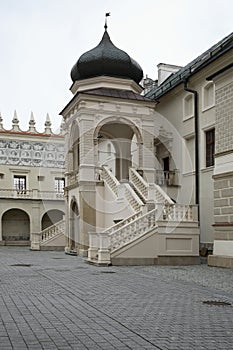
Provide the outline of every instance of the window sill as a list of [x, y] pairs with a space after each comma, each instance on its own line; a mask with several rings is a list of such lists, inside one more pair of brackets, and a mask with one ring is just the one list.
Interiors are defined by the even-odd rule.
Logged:
[[213, 166], [206, 167], [201, 169], [201, 173], [213, 172], [214, 168], [214, 164]]
[[202, 112], [205, 112], [215, 107], [215, 104], [212, 105], [203, 107], [202, 108]]
[[183, 116], [183, 122], [184, 122], [193, 118], [194, 118], [194, 114], [186, 116]]

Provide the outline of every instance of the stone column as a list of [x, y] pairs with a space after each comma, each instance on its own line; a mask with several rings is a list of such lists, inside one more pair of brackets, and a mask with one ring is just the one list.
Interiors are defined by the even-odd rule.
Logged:
[[69, 204], [69, 197], [68, 192], [69, 191], [65, 190], [65, 242], [66, 240], [65, 252], [69, 252], [70, 248], [70, 233], [69, 216], [69, 209], [70, 211]]
[[80, 232], [79, 243], [79, 256], [87, 256], [87, 252], [89, 247], [89, 232], [94, 232], [96, 229], [96, 203], [95, 182], [87, 182], [81, 181], [79, 189], [80, 198], [79, 202], [80, 206], [80, 213], [79, 228]]
[[[39, 240], [39, 236], [38, 236], [41, 231], [40, 212], [40, 208], [41, 202], [39, 201], [32, 201], [31, 219], [30, 230], [30, 238], [31, 242], [35, 242], [34, 241], [38, 243], [40, 239]], [[35, 241], [35, 237], [37, 237], [36, 239]], [[38, 249], [35, 250], [39, 250], [39, 247]]]
[[216, 93], [216, 118], [215, 141], [215, 165], [213, 178], [214, 180], [214, 236], [214, 244], [213, 255], [209, 256], [208, 264], [213, 266], [232, 267], [233, 269], [233, 97], [233, 68], [230, 68], [224, 71], [220, 71], [211, 78], [215, 81]]
[[96, 161], [95, 157], [96, 153], [95, 151], [96, 143], [94, 140], [94, 129], [93, 118], [92, 116], [83, 114], [80, 123], [80, 155], [79, 178], [79, 185], [78, 189], [79, 193], [79, 242], [78, 247], [80, 256], [87, 256], [89, 245], [89, 232], [96, 231], [96, 202], [95, 179], [96, 175], [95, 170]]

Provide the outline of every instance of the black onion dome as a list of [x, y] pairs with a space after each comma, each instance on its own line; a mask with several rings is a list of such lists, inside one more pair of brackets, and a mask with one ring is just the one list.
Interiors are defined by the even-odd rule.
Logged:
[[134, 60], [124, 51], [116, 47], [112, 42], [106, 29], [101, 41], [96, 47], [89, 51], [81, 55], [77, 62], [73, 67], [71, 71], [71, 77], [74, 82], [78, 80], [104, 75], [108, 76], [124, 78], [132, 79], [137, 83], [139, 83], [143, 77], [143, 72], [139, 64]]

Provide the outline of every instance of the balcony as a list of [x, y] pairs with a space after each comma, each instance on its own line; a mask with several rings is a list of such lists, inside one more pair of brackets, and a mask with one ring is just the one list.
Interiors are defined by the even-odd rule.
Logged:
[[168, 171], [160, 170], [156, 170], [156, 184], [162, 186], [179, 186], [179, 171], [177, 170]]
[[21, 191], [14, 189], [0, 189], [0, 198], [3, 199], [9, 198], [22, 199], [32, 199], [51, 200], [64, 200], [64, 192], [48, 191], [31, 190], [19, 190]]

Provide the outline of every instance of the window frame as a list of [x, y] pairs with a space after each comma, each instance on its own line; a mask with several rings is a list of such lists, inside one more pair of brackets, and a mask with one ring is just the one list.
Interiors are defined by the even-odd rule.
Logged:
[[[209, 81], [203, 86], [202, 91], [202, 110], [203, 112], [212, 108], [215, 106], [215, 84], [211, 81]], [[212, 103], [206, 102], [208, 90], [211, 88], [209, 87], [213, 87], [213, 94], [212, 99], [213, 99]]]
[[[64, 194], [65, 184], [65, 178], [63, 177], [55, 177], [54, 180], [54, 190], [56, 193], [57, 194]], [[58, 186], [55, 185], [58, 184]], [[62, 186], [60, 185], [63, 184]]]
[[[13, 186], [14, 190], [16, 190], [18, 194], [25, 194], [27, 190], [27, 176], [25, 175], [13, 175]], [[18, 182], [16, 181], [17, 179], [19, 180]], [[24, 181], [21, 181], [22, 180]]]
[[215, 128], [212, 128], [205, 131], [205, 164], [206, 168], [208, 168], [214, 166], [215, 162]]
[[[189, 119], [193, 117], [194, 117], [194, 97], [192, 93], [188, 93], [188, 95], [187, 93], [183, 99], [183, 119], [184, 121]], [[191, 109], [189, 113], [189, 110], [187, 114], [187, 104], [190, 103], [191, 103]]]

